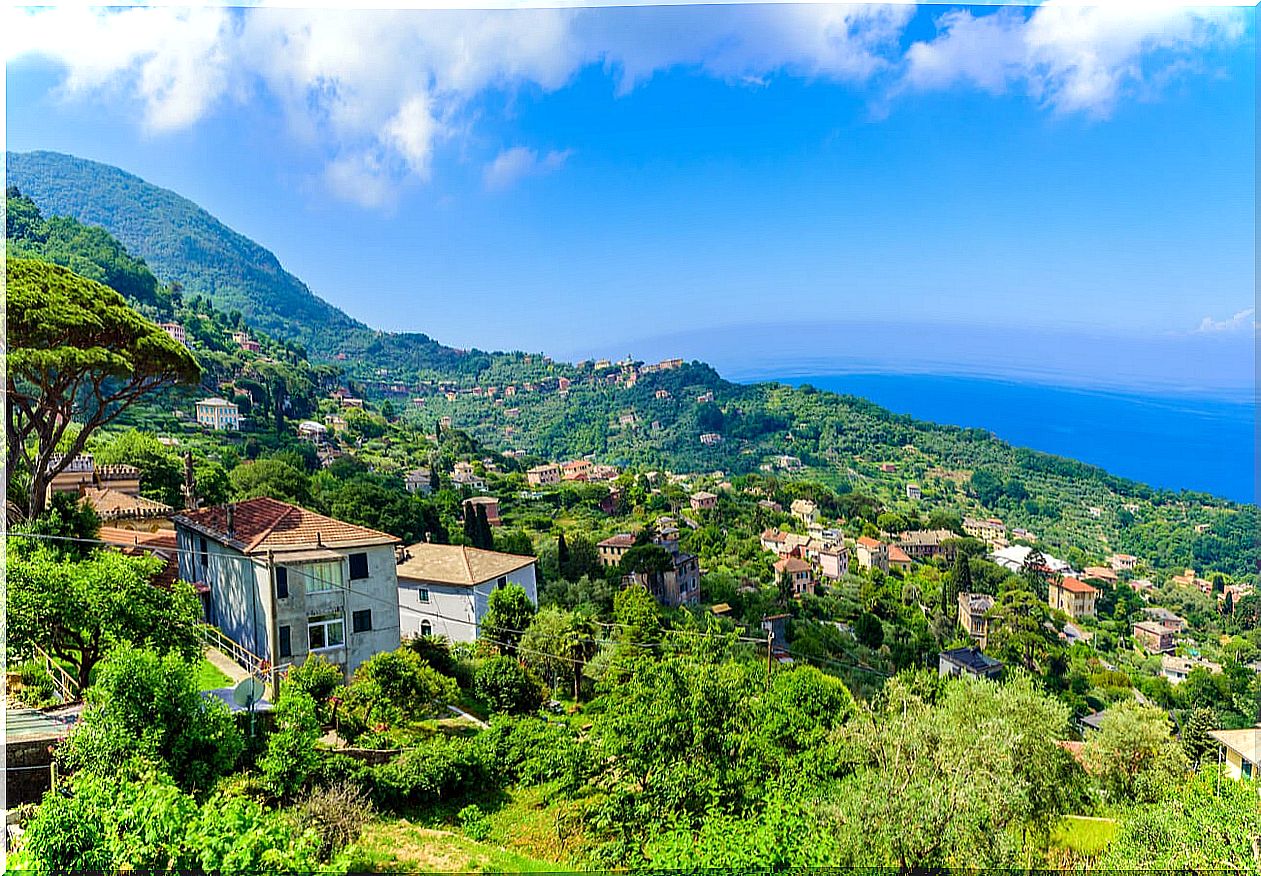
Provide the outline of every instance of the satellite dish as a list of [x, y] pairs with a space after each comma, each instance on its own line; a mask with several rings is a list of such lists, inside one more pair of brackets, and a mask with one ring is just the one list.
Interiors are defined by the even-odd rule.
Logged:
[[247, 677], [237, 684], [233, 692], [233, 700], [237, 705], [248, 708], [261, 699], [264, 693], [264, 685], [253, 677]]

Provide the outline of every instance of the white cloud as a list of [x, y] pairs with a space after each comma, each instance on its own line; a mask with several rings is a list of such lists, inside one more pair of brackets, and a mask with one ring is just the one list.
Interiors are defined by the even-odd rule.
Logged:
[[1052, 0], [1029, 11], [1010, 7], [977, 16], [966, 10], [951, 10], [937, 18], [938, 34], [933, 40], [914, 43], [906, 52], [906, 70], [899, 89], [932, 90], [967, 84], [995, 94], [1018, 88], [1053, 111], [1107, 117], [1124, 96], [1145, 96], [1177, 75], [1196, 69], [1192, 57], [1209, 46], [1237, 41], [1243, 34], [1245, 20], [1239, 10], [1189, 7], [1159, 0], [1101, 2], [1093, 7]]
[[1195, 331], [1200, 334], [1212, 334], [1253, 330], [1257, 330], [1257, 324], [1254, 319], [1256, 309], [1251, 307], [1239, 311], [1229, 318], [1222, 320], [1215, 320], [1209, 316], [1205, 316]]
[[[1080, 8], [1049, 4], [1029, 13], [1008, 8], [986, 16], [960, 10], [942, 14], [937, 38], [902, 49], [903, 34], [915, 7], [817, 4], [588, 9], [468, 10], [380, 10], [271, 8], [12, 8], [0, 15], [9, 60], [40, 56], [65, 68], [60, 93], [68, 100], [130, 101], [147, 132], [159, 133], [189, 127], [225, 103], [262, 98], [277, 107], [293, 137], [325, 162], [323, 178], [337, 195], [365, 205], [387, 204], [402, 183], [430, 178], [441, 143], [472, 131], [490, 93], [509, 97], [521, 90], [555, 91], [567, 85], [584, 67], [601, 64], [614, 78], [616, 94], [625, 94], [665, 70], [682, 67], [726, 81], [756, 85], [779, 73], [857, 85], [898, 80], [900, 89], [932, 89], [967, 84], [997, 93], [1018, 87], [1054, 110], [1104, 113], [1127, 92], [1153, 87], [1190, 65], [1193, 49], [1242, 33], [1237, 13], [1157, 5], [1150, 2], [1128, 7]], [[487, 168], [488, 180], [511, 180], [514, 167], [544, 171], [549, 157], [504, 154], [502, 170]]]
[[542, 157], [532, 148], [517, 146], [501, 151], [484, 169], [483, 179], [487, 188], [493, 190], [501, 190], [509, 188], [524, 177], [550, 173], [562, 167], [571, 154], [571, 150], [551, 151]]

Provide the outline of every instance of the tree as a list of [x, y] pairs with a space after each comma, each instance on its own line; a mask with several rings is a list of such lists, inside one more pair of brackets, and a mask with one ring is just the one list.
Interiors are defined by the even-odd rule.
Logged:
[[156, 436], [133, 429], [116, 436], [94, 448], [93, 455], [95, 461], [104, 464], [127, 464], [135, 467], [140, 471], [141, 495], [175, 508], [182, 507], [183, 466], [178, 456], [159, 441]]
[[786, 570], [780, 573], [777, 578], [777, 595], [778, 601], [781, 607], [785, 607], [791, 603], [794, 593], [792, 575]]
[[414, 649], [401, 647], [393, 651], [377, 653], [360, 665], [346, 691], [346, 708], [369, 727], [379, 723], [395, 726], [429, 717], [439, 705], [458, 700], [458, 687], [452, 679], [442, 675], [426, 663]]
[[79, 693], [90, 685], [93, 670], [112, 648], [127, 644], [174, 652], [190, 660], [201, 654], [197, 628], [201, 618], [200, 602], [190, 586], [179, 581], [168, 590], [153, 585], [152, 578], [162, 567], [162, 561], [152, 557], [129, 557], [112, 550], [96, 551], [82, 561], [70, 561], [62, 554], [42, 548], [9, 548], [6, 559], [8, 582], [8, 646], [19, 654], [36, 645], [69, 665]]
[[291, 801], [306, 788], [318, 765], [320, 754], [315, 748], [321, 734], [315, 699], [299, 687], [287, 685], [282, 688], [275, 710], [275, 728], [268, 737], [266, 753], [259, 759], [258, 765], [263, 777], [263, 784], [274, 797], [284, 801]]
[[[14, 479], [20, 468], [28, 477], [27, 516], [36, 517], [45, 507], [49, 482], [82, 451], [91, 435], [116, 419], [135, 402], [157, 390], [180, 383], [196, 383], [202, 373], [192, 353], [130, 307], [118, 292], [63, 268], [27, 259], [10, 259], [6, 261], [8, 331], [6, 457], [10, 495], [16, 495]], [[67, 447], [58, 448], [72, 422], [82, 427]], [[65, 451], [58, 462], [53, 458], [60, 448]]]
[[477, 669], [474, 686], [475, 693], [497, 713], [524, 714], [535, 712], [542, 706], [544, 695], [544, 686], [537, 676], [514, 658], [506, 655], [500, 655], [488, 659]]
[[282, 501], [303, 505], [310, 503], [310, 481], [305, 472], [282, 460], [273, 458], [265, 458], [239, 465], [230, 472], [229, 477], [236, 500], [244, 500], [265, 496]]
[[1067, 731], [1068, 708], [1040, 692], [1029, 677], [1020, 673], [1003, 685], [967, 677], [943, 682], [918, 676], [901, 676], [887, 682], [878, 703], [841, 726], [841, 736], [858, 768], [845, 778], [823, 812], [842, 827], [841, 847], [831, 862], [834, 866], [896, 866], [902, 872], [958, 865], [1011, 867], [1021, 860], [1020, 838], [1028, 831], [1044, 838], [1063, 815], [1084, 803], [1080, 768], [1056, 742]]
[[488, 599], [488, 610], [480, 625], [479, 634], [494, 642], [507, 654], [515, 653], [517, 644], [534, 618], [537, 608], [522, 587], [514, 582], [493, 590]]
[[175, 654], [160, 655], [152, 651], [120, 645], [100, 667], [99, 677], [88, 692], [86, 709], [71, 735], [57, 751], [58, 762], [71, 772], [83, 771], [113, 777], [129, 761], [138, 757], [162, 765], [185, 791], [206, 791], [233, 769], [245, 743], [225, 703], [216, 698], [201, 695], [190, 663]]
[[1051, 618], [1048, 606], [1032, 592], [1019, 587], [1003, 593], [989, 613], [990, 623], [990, 639], [995, 650], [1006, 659], [1017, 661], [1031, 672], [1036, 670], [1059, 644], [1054, 630], [1047, 627]]
[[476, 506], [476, 524], [478, 539], [477, 546], [486, 550], [494, 550], [494, 539], [493, 532], [490, 525], [485, 505], [480, 504]]
[[1198, 769], [1201, 763], [1213, 758], [1205, 756], [1214, 755], [1218, 749], [1218, 743], [1209, 733], [1218, 726], [1217, 717], [1211, 708], [1201, 707], [1193, 710], [1187, 717], [1181, 733], [1180, 741], [1184, 751], [1193, 768]]
[[858, 616], [854, 624], [854, 634], [859, 644], [874, 650], [880, 648], [884, 640], [884, 632], [883, 625], [879, 618], [870, 612], [864, 612]]
[[557, 563], [563, 574], [569, 563], [570, 559], [568, 547], [563, 530], [557, 537]]
[[1111, 799], [1116, 802], [1152, 802], [1160, 798], [1168, 786], [1182, 782], [1189, 769], [1186, 754], [1170, 734], [1169, 720], [1163, 711], [1128, 699], [1105, 710], [1098, 730], [1089, 736], [1083, 750], [1083, 756]]
[[1256, 872], [1261, 869], [1261, 852], [1257, 849], [1261, 833], [1261, 806], [1253, 783], [1229, 780], [1216, 766], [1201, 770], [1188, 780], [1172, 783], [1158, 801], [1139, 805], [1121, 812], [1115, 838], [1103, 852], [1097, 866], [1107, 871], [1222, 872]]
[[526, 663], [545, 677], [553, 688], [558, 678], [568, 678], [572, 683], [572, 692], [575, 702], [581, 699], [581, 682], [584, 665], [596, 654], [599, 631], [592, 613], [580, 611], [571, 612], [552, 607], [540, 610], [521, 641], [522, 656]]

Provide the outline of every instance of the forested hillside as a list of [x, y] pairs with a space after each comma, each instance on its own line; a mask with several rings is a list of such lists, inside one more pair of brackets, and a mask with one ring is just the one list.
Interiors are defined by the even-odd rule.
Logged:
[[204, 295], [224, 312], [240, 311], [251, 324], [275, 336], [297, 342], [326, 359], [343, 352], [349, 360], [369, 359], [415, 370], [434, 368], [461, 369], [464, 354], [436, 343], [423, 334], [394, 334], [375, 331], [313, 294], [305, 284], [283, 269], [276, 256], [255, 242], [229, 228], [190, 200], [108, 165], [53, 152], [10, 153], [6, 153], [8, 183], [26, 193], [48, 215], [73, 217], [88, 226], [101, 226], [147, 263], [160, 281], [181, 284], [188, 294]]
[[[861, 494], [885, 510], [912, 516], [960, 506], [1036, 532], [1047, 547], [1065, 552], [1129, 551], [1167, 572], [1186, 567], [1252, 576], [1261, 565], [1257, 509], [1196, 493], [1153, 489], [1076, 461], [1011, 446], [986, 432], [924, 423], [860, 399], [812, 389], [730, 383], [701, 362], [656, 371], [639, 363], [558, 363], [539, 355], [455, 351], [420, 334], [398, 335], [372, 330], [317, 297], [264, 248], [230, 229], [188, 200], [110, 166], [49, 152], [8, 153], [9, 178], [50, 217], [43, 224], [45, 256], [119, 288], [156, 316], [167, 306], [161, 284], [137, 269], [133, 253], [163, 281], [183, 288], [183, 297], [255, 326], [302, 356], [335, 363], [369, 399], [390, 399], [408, 426], [424, 434], [445, 416], [486, 447], [547, 460], [592, 455], [599, 461], [639, 468], [663, 467], [682, 472], [754, 473], [782, 454], [802, 462], [795, 479], [811, 479], [833, 495]], [[298, 384], [303, 404], [287, 411], [293, 417], [313, 409], [315, 398], [306, 384]], [[111, 275], [83, 263], [83, 251], [99, 252]], [[905, 493], [909, 482], [922, 488], [923, 498], [912, 503]]]

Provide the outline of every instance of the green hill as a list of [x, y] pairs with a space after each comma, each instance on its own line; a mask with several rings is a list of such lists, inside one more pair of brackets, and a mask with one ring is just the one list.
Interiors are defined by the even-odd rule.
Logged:
[[312, 293], [306, 285], [285, 270], [272, 252], [228, 227], [193, 202], [173, 192], [151, 184], [116, 167], [54, 152], [6, 153], [8, 182], [32, 199], [46, 216], [70, 216], [87, 225], [103, 227], [133, 254], [144, 260], [160, 281], [180, 284], [188, 295], [204, 294], [223, 312], [239, 311], [252, 325], [276, 337], [300, 343], [317, 358], [326, 360], [344, 353], [348, 363], [370, 358], [377, 366], [413, 372], [475, 369], [478, 357], [440, 345], [425, 335], [377, 332]]
[[[186, 297], [204, 296], [231, 318], [231, 310], [282, 343], [299, 343], [317, 359], [333, 359], [375, 399], [390, 395], [407, 410], [402, 419], [414, 431], [429, 431], [442, 416], [490, 449], [523, 451], [538, 460], [593, 455], [597, 460], [639, 469], [663, 467], [676, 471], [746, 473], [768, 468], [816, 494], [893, 512], [912, 522], [936, 511], [1001, 516], [1009, 526], [1033, 530], [1047, 549], [1069, 552], [1069, 560], [1082, 561], [1119, 550], [1145, 557], [1155, 570], [1190, 568], [1253, 576], [1261, 556], [1256, 539], [1258, 509], [1201, 494], [1153, 489], [1079, 462], [1012, 446], [983, 431], [936, 425], [897, 415], [860, 398], [770, 384], [734, 385], [699, 361], [669, 369], [557, 363], [540, 355], [456, 351], [422, 335], [376, 332], [316, 296], [264, 248], [230, 229], [191, 201], [109, 166], [48, 152], [8, 155], [9, 179], [49, 217], [64, 215], [105, 228], [166, 283], [181, 283]], [[111, 254], [109, 238], [50, 217], [47, 246], [78, 259], [87, 251]], [[144, 276], [119, 252], [106, 259], [122, 285]], [[774, 463], [782, 454], [795, 458], [790, 476]], [[908, 499], [909, 483], [920, 486], [923, 498]], [[139, 301], [151, 293], [147, 286], [133, 293]]]

